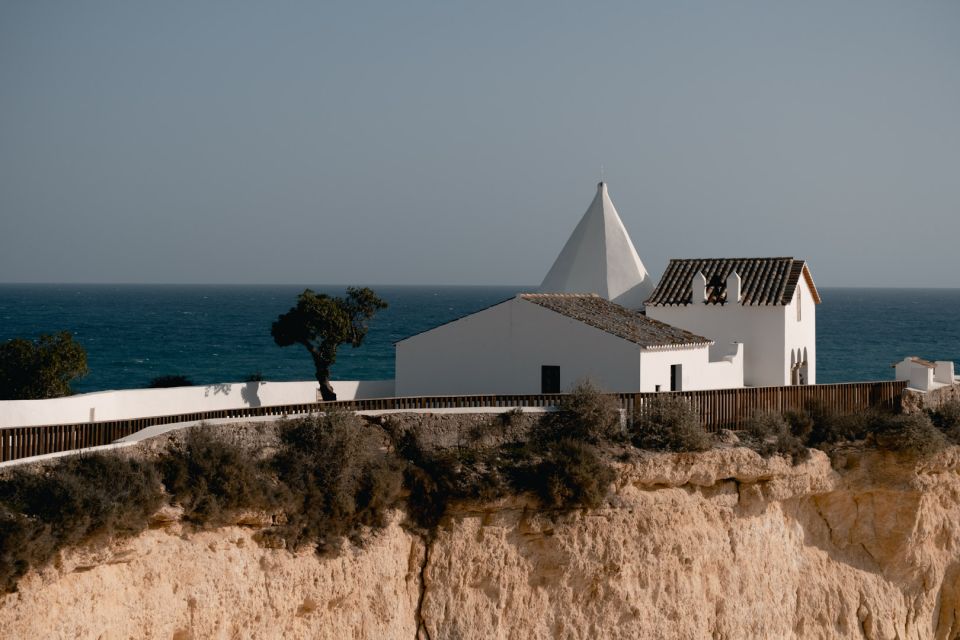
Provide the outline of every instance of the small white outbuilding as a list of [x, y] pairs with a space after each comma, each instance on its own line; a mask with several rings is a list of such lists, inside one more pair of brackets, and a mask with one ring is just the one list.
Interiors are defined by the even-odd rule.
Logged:
[[578, 380], [589, 379], [608, 392], [625, 392], [714, 389], [743, 386], [743, 345], [728, 344], [709, 355], [714, 341], [653, 319], [594, 294], [519, 294], [513, 298], [396, 343], [396, 390], [397, 396], [555, 393], [569, 390]]
[[922, 391], [928, 391], [958, 383], [954, 370], [954, 361], [940, 361], [932, 362], [916, 356], [909, 356], [891, 366], [895, 369], [895, 380], [907, 380], [910, 388]]

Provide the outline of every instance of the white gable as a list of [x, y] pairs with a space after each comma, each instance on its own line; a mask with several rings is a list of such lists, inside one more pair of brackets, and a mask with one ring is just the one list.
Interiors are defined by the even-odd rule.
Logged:
[[600, 182], [594, 199], [578, 224], [540, 286], [540, 291], [546, 293], [595, 293], [618, 304], [632, 308], [640, 308], [653, 291], [653, 284], [608, 194], [606, 183]]

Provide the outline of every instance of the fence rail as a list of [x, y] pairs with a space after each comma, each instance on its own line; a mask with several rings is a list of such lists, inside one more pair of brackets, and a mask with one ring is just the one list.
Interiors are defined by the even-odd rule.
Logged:
[[[552, 407], [559, 403], [565, 394], [533, 394], [526, 395], [426, 396], [370, 399], [243, 408], [110, 421], [57, 425], [0, 428], [0, 461], [5, 461], [108, 444], [152, 426], [208, 420], [270, 416], [299, 416], [335, 408], [353, 411], [374, 411], [531, 407]], [[840, 412], [852, 412], [874, 407], [898, 408], [907, 381], [885, 381], [785, 387], [766, 387], [658, 393], [614, 394], [621, 408], [631, 415], [643, 412], [652, 398], [666, 396], [686, 398], [699, 413], [703, 427], [710, 432], [725, 428], [737, 429], [756, 410], [783, 411], [801, 409], [810, 402], [818, 402], [826, 408]]]

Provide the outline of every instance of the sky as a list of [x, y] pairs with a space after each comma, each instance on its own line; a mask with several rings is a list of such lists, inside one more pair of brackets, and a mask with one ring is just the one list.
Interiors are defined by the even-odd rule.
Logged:
[[0, 282], [257, 283], [538, 285], [591, 200], [601, 175], [648, 270], [657, 277], [671, 257], [794, 256], [807, 259], [818, 286], [957, 287], [960, 230], [960, 1], [660, 2], [168, 2], [6, 0], [0, 4]]

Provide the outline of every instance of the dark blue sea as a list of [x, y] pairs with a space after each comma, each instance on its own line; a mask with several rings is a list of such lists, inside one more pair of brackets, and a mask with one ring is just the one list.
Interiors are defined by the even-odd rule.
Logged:
[[[308, 380], [314, 375], [310, 358], [299, 346], [277, 347], [270, 336], [271, 323], [294, 303], [303, 286], [145, 285], [0, 285], [0, 341], [69, 329], [88, 352], [89, 375], [73, 384], [76, 392], [145, 387], [154, 376], [183, 374], [197, 384], [241, 381], [256, 373], [268, 380]], [[908, 354], [960, 362], [960, 289], [881, 289], [821, 288], [823, 303], [817, 309], [818, 352], [817, 376], [820, 383], [892, 379], [891, 364]], [[491, 287], [385, 286], [372, 288], [391, 305], [373, 319], [367, 339], [360, 348], [341, 347], [334, 371], [335, 379], [385, 379], [394, 377], [393, 342], [495, 303], [533, 287]], [[342, 296], [344, 287], [313, 286], [316, 291]]]

